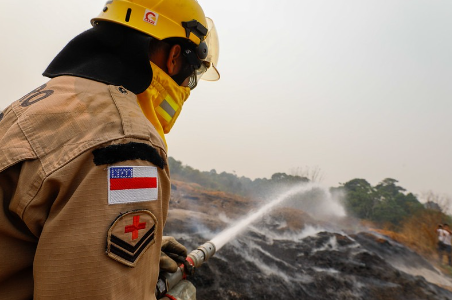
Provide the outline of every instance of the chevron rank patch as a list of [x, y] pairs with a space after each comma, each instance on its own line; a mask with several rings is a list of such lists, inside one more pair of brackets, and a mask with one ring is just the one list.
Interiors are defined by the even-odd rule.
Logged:
[[109, 257], [130, 267], [135, 267], [138, 261], [142, 256], [155, 242], [154, 234], [158, 222], [154, 215], [148, 210], [137, 210], [122, 214], [115, 220], [108, 231], [107, 240], [107, 247], [106, 252]]

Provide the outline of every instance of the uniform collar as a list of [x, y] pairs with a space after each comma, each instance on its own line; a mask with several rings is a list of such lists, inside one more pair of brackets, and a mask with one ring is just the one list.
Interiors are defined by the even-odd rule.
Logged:
[[104, 83], [118, 86], [122, 86], [136, 94], [141, 93], [147, 89], [151, 83], [153, 75], [151, 66], [149, 64], [148, 50], [152, 37], [146, 35], [130, 28], [112, 23], [104, 22], [82, 33], [69, 42], [57, 56], [53, 60], [42, 75], [52, 78], [65, 75], [75, 76], [89, 79]]

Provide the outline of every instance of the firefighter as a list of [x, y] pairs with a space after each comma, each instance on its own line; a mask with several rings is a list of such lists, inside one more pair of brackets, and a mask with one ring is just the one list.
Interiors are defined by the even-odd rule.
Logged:
[[179, 262], [173, 261], [161, 251], [184, 257], [187, 250], [172, 238], [163, 236], [170, 195], [170, 182], [165, 134], [169, 133], [192, 89], [197, 86], [199, 79], [217, 80], [218, 40], [213, 22], [207, 18], [196, 0], [113, 0], [106, 3], [100, 15], [92, 20], [93, 27], [71, 40], [49, 65], [43, 74], [51, 79], [7, 107], [0, 115], [0, 299], [154, 299], [160, 264], [163, 270], [173, 271]]

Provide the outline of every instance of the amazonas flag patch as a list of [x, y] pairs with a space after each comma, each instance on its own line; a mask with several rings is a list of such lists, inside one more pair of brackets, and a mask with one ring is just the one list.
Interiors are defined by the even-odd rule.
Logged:
[[157, 200], [158, 196], [158, 181], [157, 168], [152, 166], [123, 166], [119, 167], [108, 167], [108, 205], [143, 202]]

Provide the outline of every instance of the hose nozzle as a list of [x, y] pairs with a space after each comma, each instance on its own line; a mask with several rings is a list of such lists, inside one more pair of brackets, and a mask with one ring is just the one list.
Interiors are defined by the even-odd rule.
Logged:
[[216, 250], [216, 249], [215, 245], [211, 242], [209, 241], [200, 246], [195, 250], [188, 254], [187, 259], [187, 260], [192, 266], [196, 268], [200, 266], [206, 261], [215, 254]]
[[183, 279], [185, 279], [187, 275], [193, 275], [194, 271], [194, 268], [200, 267], [203, 263], [210, 259], [216, 252], [216, 247], [210, 240], [191, 252], [187, 255], [186, 261], [190, 266], [192, 268], [187, 268], [187, 265], [182, 264], [175, 273], [162, 273], [157, 283], [156, 292], [157, 300], [161, 297]]

